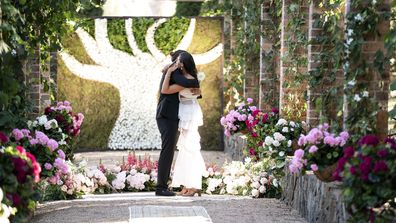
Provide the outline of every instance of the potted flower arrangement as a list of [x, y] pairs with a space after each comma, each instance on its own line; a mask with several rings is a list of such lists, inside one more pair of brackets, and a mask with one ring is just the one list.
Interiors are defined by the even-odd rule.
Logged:
[[[41, 167], [40, 166], [33, 155], [20, 146], [10, 145], [7, 136], [0, 132], [0, 175], [2, 178], [0, 181], [0, 187], [2, 191], [0, 201], [5, 203], [4, 207], [8, 206], [7, 210], [0, 210], [0, 215], [3, 211], [3, 214], [8, 216], [12, 222], [27, 222], [32, 216], [33, 211], [40, 196], [38, 192], [33, 187], [39, 182], [40, 178]], [[9, 213], [4, 213], [4, 211], [11, 212]]]
[[84, 119], [84, 115], [80, 113], [76, 114], [72, 114], [72, 108], [70, 102], [65, 101], [63, 102], [58, 102], [56, 106], [50, 106], [45, 109], [45, 114], [36, 118], [36, 120], [32, 121], [28, 121], [29, 130], [33, 132], [38, 131], [42, 132], [52, 139], [56, 140], [61, 148], [65, 153], [67, 160], [73, 160], [75, 143], [76, 139], [80, 132], [80, 129]]
[[238, 106], [228, 112], [225, 116], [221, 117], [220, 121], [221, 125], [225, 128], [224, 133], [227, 137], [229, 137], [234, 134], [240, 132], [244, 134], [246, 134], [248, 130], [248, 125], [247, 127], [246, 122], [248, 119], [249, 115], [250, 115], [255, 111], [259, 109], [255, 108], [257, 107], [252, 105], [254, 99], [248, 98], [245, 105], [245, 101]]
[[267, 113], [259, 112], [255, 115], [253, 120], [247, 125], [252, 127], [249, 135], [247, 135], [248, 139], [248, 144], [247, 149], [249, 150], [244, 152], [256, 160], [259, 160], [266, 157], [272, 157], [276, 162], [276, 166], [281, 173], [285, 164], [286, 156], [292, 154], [295, 145], [297, 145], [297, 140], [300, 134], [304, 133], [303, 124], [302, 122], [292, 121], [288, 121], [282, 118], [279, 118], [278, 109], [273, 108], [272, 111]]
[[311, 129], [307, 135], [301, 135], [298, 141], [298, 144], [301, 148], [295, 151], [291, 162], [288, 169], [293, 173], [300, 171], [304, 173], [308, 170], [312, 170], [318, 179], [325, 182], [329, 182], [334, 181], [333, 174], [337, 164], [338, 159], [342, 156], [343, 147], [348, 143], [349, 136], [348, 132], [341, 132], [339, 135], [329, 132], [329, 125], [326, 123], [315, 128]]
[[334, 178], [342, 182], [343, 193], [343, 197], [350, 215], [350, 220], [354, 222], [391, 222], [395, 219], [396, 213], [396, 189], [395, 185], [396, 181], [396, 140], [388, 138], [382, 144], [377, 137], [373, 135], [366, 135], [359, 140], [357, 147], [348, 147], [344, 149], [343, 157], [339, 159], [336, 170], [334, 173]]

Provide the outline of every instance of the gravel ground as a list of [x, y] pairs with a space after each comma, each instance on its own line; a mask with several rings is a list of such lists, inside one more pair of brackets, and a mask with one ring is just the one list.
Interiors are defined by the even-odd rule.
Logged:
[[306, 222], [297, 212], [276, 199], [252, 199], [248, 197], [215, 195], [204, 195], [201, 197], [194, 197], [190, 198], [182, 197], [175, 197], [167, 198], [154, 196], [154, 192], [148, 192], [144, 193], [134, 193], [103, 195], [92, 195], [80, 200], [52, 202], [40, 205], [33, 219], [32, 223], [51, 223], [94, 222], [99, 223], [110, 222], [115, 223], [128, 222], [129, 216], [129, 212], [128, 207], [134, 205], [154, 205], [177, 206], [203, 206], [206, 210], [214, 223], [242, 223], [246, 222], [253, 223], [262, 223], [279, 222], [283, 223], [290, 222]]

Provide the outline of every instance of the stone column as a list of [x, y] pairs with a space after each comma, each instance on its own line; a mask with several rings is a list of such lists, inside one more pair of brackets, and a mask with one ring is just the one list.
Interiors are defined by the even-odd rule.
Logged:
[[282, 0], [282, 14], [281, 25], [282, 29], [281, 34], [281, 49], [280, 72], [280, 116], [289, 116], [294, 119], [298, 118], [304, 120], [306, 115], [305, 112], [305, 106], [306, 100], [304, 96], [306, 92], [306, 82], [302, 81], [302, 83], [298, 85], [294, 84], [298, 77], [297, 73], [307, 73], [307, 66], [295, 67], [292, 62], [298, 60], [303, 60], [307, 58], [307, 50], [305, 46], [298, 45], [294, 53], [296, 55], [289, 55], [288, 53], [290, 46], [288, 41], [297, 41], [296, 35], [297, 34], [290, 30], [289, 22], [293, 17], [290, 12], [291, 5], [293, 5], [293, 9], [300, 10], [305, 16], [302, 27], [302, 33], [308, 33], [308, 8], [307, 1], [301, 1], [302, 4], [296, 1], [288, 0]]

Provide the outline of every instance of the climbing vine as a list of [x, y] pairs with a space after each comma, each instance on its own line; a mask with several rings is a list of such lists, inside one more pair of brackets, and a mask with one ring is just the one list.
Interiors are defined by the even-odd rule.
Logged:
[[313, 58], [317, 66], [309, 72], [309, 87], [311, 91], [310, 97], [309, 99], [315, 109], [320, 115], [321, 123], [327, 122], [336, 130], [342, 129], [342, 124], [343, 88], [342, 77], [344, 45], [344, 39], [343, 20], [344, 22], [343, 10], [344, 0], [339, 0], [320, 4], [316, 3], [320, 10], [323, 11], [323, 14], [314, 14], [314, 28], [321, 28], [321, 34], [312, 39], [310, 43], [313, 48], [319, 48], [319, 52], [316, 57]]
[[373, 133], [377, 133], [376, 130], [379, 130], [376, 125], [379, 119], [382, 114], [377, 112], [381, 109], [380, 101], [385, 100], [387, 104], [387, 99], [382, 99], [370, 89], [378, 89], [387, 90], [388, 88], [386, 81], [388, 73], [385, 71], [385, 67], [389, 65], [389, 57], [383, 51], [379, 50], [368, 60], [362, 55], [365, 53], [363, 47], [365, 42], [370, 35], [376, 34], [377, 38], [384, 34], [380, 29], [380, 24], [389, 19], [390, 13], [384, 13], [378, 12], [377, 7], [383, 1], [373, 1], [367, 4], [363, 1], [353, 1], [351, 4], [351, 12], [347, 14], [346, 31], [344, 71], [345, 79], [345, 97], [349, 115], [344, 113], [346, 129], [358, 136]]

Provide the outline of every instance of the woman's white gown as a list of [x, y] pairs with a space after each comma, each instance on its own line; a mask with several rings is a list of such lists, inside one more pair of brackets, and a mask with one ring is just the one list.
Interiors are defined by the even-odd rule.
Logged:
[[198, 131], [198, 127], [203, 125], [203, 116], [201, 108], [198, 102], [197, 97], [191, 94], [190, 89], [186, 88], [179, 92], [180, 97], [179, 112], [179, 129], [180, 133], [177, 145], [179, 152], [174, 167], [173, 177], [171, 187], [177, 187], [182, 186], [189, 188], [202, 189], [202, 177], [206, 169], [204, 161], [200, 151], [201, 150], [200, 141], [200, 136]]

